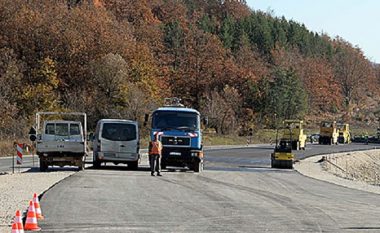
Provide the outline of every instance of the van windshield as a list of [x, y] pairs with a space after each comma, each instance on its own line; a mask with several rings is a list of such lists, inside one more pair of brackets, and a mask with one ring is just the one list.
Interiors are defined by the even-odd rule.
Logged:
[[105, 123], [103, 124], [102, 135], [101, 133], [102, 138], [113, 141], [129, 141], [136, 140], [137, 136], [136, 125], [132, 124], [118, 123]]

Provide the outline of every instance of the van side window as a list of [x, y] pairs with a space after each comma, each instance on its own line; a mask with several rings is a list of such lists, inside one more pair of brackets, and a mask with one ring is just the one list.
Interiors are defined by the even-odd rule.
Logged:
[[132, 124], [118, 123], [104, 123], [103, 125], [102, 134], [101, 136], [105, 139], [113, 141], [129, 141], [136, 140], [137, 136], [136, 125]]

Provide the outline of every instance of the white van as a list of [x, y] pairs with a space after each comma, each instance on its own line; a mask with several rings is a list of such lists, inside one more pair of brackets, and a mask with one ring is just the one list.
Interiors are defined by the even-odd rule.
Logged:
[[111, 162], [116, 165], [120, 163], [127, 164], [130, 169], [137, 169], [140, 161], [140, 155], [139, 150], [140, 144], [138, 130], [138, 123], [135, 121], [116, 119], [102, 119], [98, 121], [93, 141], [93, 164], [95, 168], [99, 168], [103, 162]]

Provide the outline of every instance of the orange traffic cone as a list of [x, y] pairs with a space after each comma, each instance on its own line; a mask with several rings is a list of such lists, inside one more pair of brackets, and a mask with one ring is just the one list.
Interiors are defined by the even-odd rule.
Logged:
[[12, 228], [11, 233], [20, 233], [20, 231], [19, 231], [17, 223], [14, 222], [12, 225]]
[[37, 225], [37, 219], [34, 206], [33, 201], [30, 201], [28, 210], [27, 215], [26, 221], [24, 229], [27, 231], [29, 230], [32, 231], [38, 231], [42, 229]]
[[16, 214], [14, 219], [14, 223], [17, 224], [18, 232], [19, 233], [24, 233], [23, 225], [20, 211], [18, 210], [17, 209]]
[[39, 202], [39, 200], [36, 193], [34, 193], [33, 200], [34, 205], [36, 213], [37, 220], [38, 219], [44, 219], [44, 216], [42, 214]]

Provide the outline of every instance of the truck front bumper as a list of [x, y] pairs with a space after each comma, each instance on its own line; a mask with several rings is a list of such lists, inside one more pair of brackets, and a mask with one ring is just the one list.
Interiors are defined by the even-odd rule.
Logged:
[[202, 161], [204, 156], [203, 151], [199, 149], [185, 148], [168, 147], [166, 148], [164, 147], [162, 154], [161, 164], [164, 166], [186, 167], [190, 167], [196, 162]]

